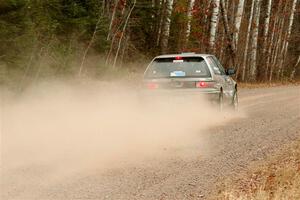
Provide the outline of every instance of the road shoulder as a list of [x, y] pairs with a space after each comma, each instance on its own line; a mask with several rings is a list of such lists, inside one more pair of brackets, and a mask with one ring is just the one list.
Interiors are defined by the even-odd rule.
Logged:
[[227, 200], [236, 199], [300, 199], [300, 140], [299, 140], [289, 145], [287, 145], [276, 155], [271, 157], [269, 161], [262, 163], [258, 163], [254, 164], [250, 167], [248, 172], [241, 174], [236, 178], [227, 180], [220, 184], [218, 188], [218, 194], [211, 199], [229, 199]]

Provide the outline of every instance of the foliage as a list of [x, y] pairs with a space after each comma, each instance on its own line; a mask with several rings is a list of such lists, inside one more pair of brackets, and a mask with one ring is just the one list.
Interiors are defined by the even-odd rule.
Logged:
[[[54, 75], [63, 74], [77, 74], [81, 62], [85, 73], [92, 70], [103, 64], [98, 64], [104, 60], [104, 64], [108, 69], [115, 57], [116, 52], [120, 50], [117, 60], [117, 66], [126, 67], [126, 63], [133, 61], [133, 55], [137, 61], [150, 59], [154, 56], [163, 52], [175, 53], [185, 51], [195, 51], [201, 53], [214, 53], [222, 60], [226, 67], [230, 60], [229, 41], [234, 32], [236, 4], [235, 0], [225, 0], [227, 15], [227, 20], [219, 13], [218, 17], [215, 50], [210, 49], [209, 42], [212, 10], [216, 5], [207, 0], [138, 0], [127, 25], [125, 23], [134, 0], [44, 0], [1, 0], [0, 6], [0, 74], [7, 76], [16, 71], [24, 77], [20, 80], [32, 80], [48, 74]], [[263, 23], [266, 17], [263, 13], [267, 10], [267, 0], [262, 0], [260, 12], [262, 13], [259, 22], [258, 45], [258, 73], [256, 78], [260, 81], [265, 80], [265, 75], [267, 59], [271, 60], [272, 73], [287, 77], [295, 69], [299, 69], [295, 64], [299, 55], [299, 2], [296, 6], [296, 10], [290, 38], [286, 33], [293, 0], [281, 1], [274, 0], [270, 18], [269, 33], [266, 40], [270, 50], [269, 56], [261, 52], [263, 37]], [[252, 0], [248, 0], [245, 4], [239, 36], [236, 55], [236, 68], [242, 64], [243, 55], [248, 55], [252, 52], [244, 52], [245, 38], [249, 22], [254, 28], [254, 21], [248, 21]], [[281, 49], [286, 43], [289, 40], [287, 57], [280, 55]], [[96, 56], [101, 57], [98, 62], [84, 62]], [[286, 23], [282, 26], [278, 26], [277, 20], [284, 17]], [[225, 33], [223, 23], [228, 21], [229, 33]], [[250, 68], [251, 63], [246, 62], [246, 77]], [[272, 29], [275, 34], [272, 42]], [[97, 73], [101, 73], [101, 66]], [[279, 50], [275, 50], [277, 44]], [[284, 60], [283, 64], [277, 64]], [[122, 47], [118, 49], [118, 44]], [[84, 56], [86, 51], [87, 57]]]

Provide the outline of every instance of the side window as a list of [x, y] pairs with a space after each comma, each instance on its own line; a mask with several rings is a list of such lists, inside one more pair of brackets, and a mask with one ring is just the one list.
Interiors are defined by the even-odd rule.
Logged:
[[212, 58], [211, 56], [207, 58], [207, 60], [209, 64], [212, 68], [215, 74], [218, 75], [222, 75], [222, 72], [213, 58], [213, 56]]
[[225, 70], [219, 61], [214, 55], [213, 57], [212, 57], [215, 62], [217, 65], [221, 73], [221, 75], [225, 75], [225, 73], [226, 75]]

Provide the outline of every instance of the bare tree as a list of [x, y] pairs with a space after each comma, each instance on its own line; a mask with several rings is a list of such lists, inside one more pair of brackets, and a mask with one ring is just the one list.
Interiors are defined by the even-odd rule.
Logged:
[[285, 60], [288, 49], [289, 41], [290, 36], [293, 24], [294, 18], [294, 14], [296, 10], [296, 6], [297, 0], [293, 0], [291, 13], [290, 15], [288, 27], [286, 39], [285, 39], [282, 51], [282, 58], [279, 65], [278, 74], [277, 78], [279, 79], [280, 74], [283, 74], [284, 60]]
[[252, 39], [251, 43], [252, 45], [251, 49], [250, 66], [249, 80], [254, 81], [256, 81], [257, 67], [257, 48], [258, 32], [260, 13], [260, 4], [261, 0], [255, 0], [255, 9], [254, 18], [254, 25], [252, 33]]
[[242, 19], [244, 8], [244, 0], [239, 0], [239, 1], [237, 9], [235, 16], [234, 23], [234, 27], [235, 29], [233, 35], [234, 45], [235, 43], [235, 48], [237, 48], [238, 40], [240, 29]]
[[188, 20], [187, 30], [186, 37], [188, 41], [189, 35], [190, 37], [191, 27], [191, 23], [192, 19], [193, 15], [192, 17], [192, 12], [195, 2], [195, 0], [191, 0], [189, 1], [188, 14], [187, 12]]
[[[278, 22], [278, 26], [276, 29], [278, 30], [275, 38], [273, 39], [274, 41], [272, 48], [273, 50], [270, 56], [270, 61], [268, 61], [268, 64], [270, 64], [270, 70], [269, 77], [269, 81], [272, 81], [274, 71], [278, 65], [278, 60], [283, 52], [284, 41], [283, 38], [284, 33], [286, 32], [284, 28], [285, 28], [285, 19], [287, 6], [288, 4], [284, 1], [279, 1], [280, 9], [278, 9], [277, 14], [277, 16], [279, 16]], [[279, 50], [282, 45], [282, 49], [280, 52]]]
[[284, 25], [284, 17], [281, 17], [280, 20], [279, 26], [279, 30], [280, 30], [275, 41], [277, 41], [274, 43], [273, 50], [274, 50], [272, 56], [271, 54], [272, 58], [271, 60], [272, 60], [270, 67], [269, 81], [272, 81], [273, 75], [274, 70], [276, 66], [276, 63], [278, 56], [279, 53], [278, 53], [280, 46], [282, 42], [282, 35], [284, 31], [283, 29]]
[[300, 55], [299, 55], [295, 65], [294, 66], [292, 71], [290, 75], [290, 79], [293, 80], [294, 79], [297, 68], [297, 67], [300, 63]]
[[[96, 24], [91, 38], [89, 42], [87, 47], [84, 52], [81, 63], [79, 70], [78, 76], [80, 77], [82, 74], [82, 72], [86, 58], [87, 54], [93, 43], [95, 39], [96, 34], [100, 24], [104, 10], [102, 10], [102, 13], [100, 13]], [[103, 2], [104, 4], [104, 1]]]
[[272, 0], [268, 0], [267, 9], [264, 25], [264, 31], [263, 36], [264, 40], [263, 45], [263, 56], [265, 56], [267, 48], [267, 40], [269, 29], [270, 19], [272, 4]]
[[117, 7], [119, 0], [115, 0], [114, 6], [110, 22], [108, 31], [107, 40], [109, 40], [112, 34], [112, 30], [113, 24], [115, 20], [115, 18]]
[[225, 36], [227, 40], [227, 44], [226, 48], [230, 51], [231, 61], [232, 61], [232, 65], [235, 66], [235, 47], [233, 37], [232, 39], [229, 26], [227, 10], [225, 4], [225, 0], [221, 0], [221, 4], [220, 2], [221, 8], [221, 12], [223, 21], [224, 29]]
[[160, 40], [161, 52], [164, 54], [168, 46], [168, 42], [169, 36], [170, 31], [171, 17], [173, 6], [173, 0], [166, 0], [165, 2], [164, 15], [161, 28], [161, 35]]
[[[275, 35], [276, 31], [275, 31], [280, 25], [280, 21], [279, 10], [278, 8], [276, 12], [274, 15], [274, 19], [271, 28], [273, 29], [269, 32], [271, 32], [271, 35], [269, 39], [269, 44], [266, 42], [267, 47], [265, 56], [266, 58], [264, 73], [264, 79], [265, 81], [269, 80], [268, 75], [269, 75], [269, 71], [271, 72], [272, 70], [270, 69], [271, 67], [272, 52], [273, 52], [275, 48], [273, 48], [275, 45], [276, 44], [275, 39], [276, 38]], [[279, 6], [281, 6], [281, 2], [283, 2], [280, 0], [278, 3]]]
[[124, 25], [122, 30], [120, 39], [119, 40], [117, 49], [116, 53], [112, 67], [115, 68], [119, 53], [121, 47], [121, 43], [123, 39], [124, 35], [125, 32], [128, 24], [129, 19], [133, 10], [134, 9], [136, 4], [136, 0], [134, 0], [133, 4], [128, 14]]
[[220, 0], [213, 0], [213, 10], [210, 23], [210, 32], [209, 43], [211, 51], [214, 52], [215, 50], [215, 44], [216, 36], [217, 26], [219, 19], [219, 12], [220, 4]]
[[250, 37], [250, 33], [252, 25], [252, 22], [254, 10], [255, 0], [252, 0], [250, 15], [248, 22], [247, 34], [246, 37], [245, 48], [243, 57], [242, 68], [242, 81], [246, 80], [245, 79], [246, 69], [247, 61], [248, 49]]
[[155, 1], [155, 6], [157, 10], [157, 14], [158, 13], [156, 17], [158, 18], [157, 23], [155, 27], [156, 44], [156, 46], [159, 46], [160, 42], [161, 31], [164, 15], [164, 10], [165, 0], [155, 0], [154, 3]]

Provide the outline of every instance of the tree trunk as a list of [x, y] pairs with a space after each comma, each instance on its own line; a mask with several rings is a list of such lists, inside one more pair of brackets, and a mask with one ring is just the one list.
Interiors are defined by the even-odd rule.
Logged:
[[111, 19], [108, 31], [107, 40], [109, 40], [112, 34], [112, 29], [115, 18], [117, 7], [119, 0], [115, 0], [114, 6]]
[[99, 27], [104, 11], [103, 12], [99, 14], [98, 20], [96, 24], [91, 38], [88, 44], [88, 45], [85, 50], [82, 58], [80, 68], [79, 66], [79, 71], [78, 76], [80, 77], [82, 75], [82, 71], [84, 67], [84, 65], [86, 58], [87, 54], [93, 43], [96, 36], [97, 31]]
[[223, 61], [224, 59], [224, 53], [225, 55], [224, 47], [226, 42], [225, 33], [223, 28], [221, 28], [220, 33], [221, 37], [220, 35], [221, 39], [220, 37], [220, 48], [218, 48], [217, 52], [218, 52], [217, 54], [220, 60]]
[[272, 48], [274, 47], [275, 42], [274, 38], [275, 34], [275, 31], [279, 22], [280, 22], [278, 14], [278, 12], [275, 16], [275, 17], [273, 25], [271, 32], [271, 34], [269, 44], [266, 50], [266, 60], [264, 74], [264, 80], [267, 81], [268, 81], [268, 73], [270, 69], [270, 65], [272, 52]]
[[[284, 54], [287, 41], [288, 33], [282, 35], [285, 35], [280, 37], [282, 37], [281, 40], [281, 48], [280, 52], [278, 56], [279, 62], [279, 64], [277, 64], [278, 68], [276, 76], [276, 79], [279, 80], [283, 70], [282, 70], [283, 68], [282, 67], [285, 55]], [[277, 61], [276, 63], [278, 63]]]
[[234, 30], [233, 37], [235, 48], [236, 50], [237, 48], [238, 40], [240, 28], [243, 14], [244, 8], [244, 0], [239, 0], [239, 1], [235, 17], [234, 22]]
[[171, 19], [171, 15], [173, 6], [173, 0], [166, 0], [165, 2], [163, 16], [164, 14], [161, 28], [160, 45], [161, 49], [161, 53], [166, 53], [166, 51], [168, 47], [168, 42], [170, 30]]
[[293, 80], [294, 79], [297, 68], [297, 67], [300, 63], [300, 56], [299, 54], [296, 64], [295, 63], [294, 68], [291, 73], [290, 75], [290, 79]]
[[136, 3], [136, 0], [134, 0], [133, 4], [128, 14], [124, 25], [122, 30], [120, 39], [119, 40], [116, 54], [114, 59], [113, 66], [111, 67], [115, 68], [119, 53], [119, 51], [121, 47], [121, 43], [123, 39], [128, 23], [130, 17], [132, 12], [135, 7]]
[[124, 66], [123, 65], [124, 56], [128, 45], [129, 37], [128, 35], [125, 39], [123, 47], [120, 58], [120, 67]]
[[215, 52], [215, 44], [216, 36], [217, 26], [219, 19], [219, 14], [220, 0], [213, 0], [213, 9], [210, 24], [210, 31], [209, 44], [211, 52]]
[[268, 31], [269, 31], [270, 18], [272, 5], [272, 0], [268, 0], [268, 2], [266, 16], [264, 24], [264, 28], [263, 37], [264, 40], [263, 45], [263, 56], [266, 56], [267, 44]]
[[[273, 78], [273, 74], [276, 67], [277, 65], [278, 67], [278, 63], [277, 61], [280, 56], [283, 52], [284, 47], [284, 43], [283, 36], [285, 32], [286, 32], [284, 28], [285, 22], [285, 14], [287, 6], [287, 2], [286, 4], [283, 0], [284, 6], [282, 10], [280, 15], [279, 11], [281, 11], [278, 8], [277, 16], [279, 16], [279, 24], [277, 29], [279, 30], [277, 36], [275, 44], [276, 45], [272, 47], [274, 50], [272, 55], [272, 62], [270, 66], [270, 70], [269, 81], [271, 82]], [[282, 8], [281, 3], [282, 3], [280, 0], [279, 4]], [[282, 48], [280, 52], [279, 49], [281, 45], [282, 47]], [[277, 73], [278, 75], [278, 70]], [[279, 54], [278, 52], [279, 51]]]
[[260, 4], [261, 0], [256, 0], [255, 3], [254, 23], [254, 26], [252, 34], [252, 40], [251, 45], [252, 43], [251, 50], [250, 65], [250, 69], [249, 80], [252, 81], [256, 81], [257, 71], [257, 48], [258, 32], [260, 13]]
[[270, 66], [270, 73], [269, 80], [271, 83], [273, 76], [273, 74], [276, 64], [278, 53], [279, 48], [282, 41], [282, 36], [284, 29], [283, 31], [284, 23], [284, 17], [281, 17], [280, 20], [279, 28], [280, 32], [277, 37], [277, 39], [275, 45], [275, 50], [273, 46], [274, 51], [271, 65]]
[[246, 68], [247, 62], [248, 49], [250, 36], [251, 26], [252, 28], [252, 22], [254, 10], [255, 0], [252, 0], [251, 11], [250, 10], [250, 15], [248, 23], [247, 33], [246, 37], [245, 48], [243, 57], [242, 68], [242, 81], [245, 81]]
[[289, 42], [289, 40], [292, 28], [294, 19], [294, 14], [296, 10], [296, 6], [297, 0], [293, 0], [292, 8], [289, 20], [287, 35], [284, 43], [283, 49], [282, 58], [280, 62], [278, 73], [278, 79], [279, 79], [280, 74], [283, 74], [284, 66], [284, 62], [287, 54]]
[[229, 50], [231, 58], [232, 64], [235, 68], [235, 47], [234, 42], [231, 36], [232, 34], [230, 32], [228, 19], [227, 10], [225, 6], [225, 1], [223, 0], [221, 0], [221, 11], [224, 27], [225, 36], [227, 40], [227, 49]]
[[186, 35], [186, 39], [189, 40], [189, 38], [191, 31], [191, 26], [192, 16], [193, 18], [192, 13], [192, 11], [194, 6], [195, 0], [190, 0], [189, 5], [187, 16], [188, 16], [188, 22]]
[[156, 12], [155, 13], [156, 22], [154, 28], [153, 34], [153, 38], [155, 42], [155, 46], [158, 47], [160, 43], [160, 38], [161, 28], [163, 13], [162, 14], [163, 10], [164, 0], [154, 0], [154, 7]]
[[[201, 1], [199, 2], [196, 1], [197, 5], [198, 3], [200, 8], [202, 8], [202, 5], [203, 7], [204, 17], [203, 22], [201, 21], [198, 23], [202, 25], [201, 26], [202, 32], [201, 39], [199, 47], [201, 50], [202, 51], [209, 51], [210, 49], [210, 34], [206, 34], [209, 33], [210, 33], [210, 28], [211, 12], [211, 8], [212, 0], [202, 0], [202, 3]], [[204, 7], [203, 5], [204, 3], [205, 3]]]

